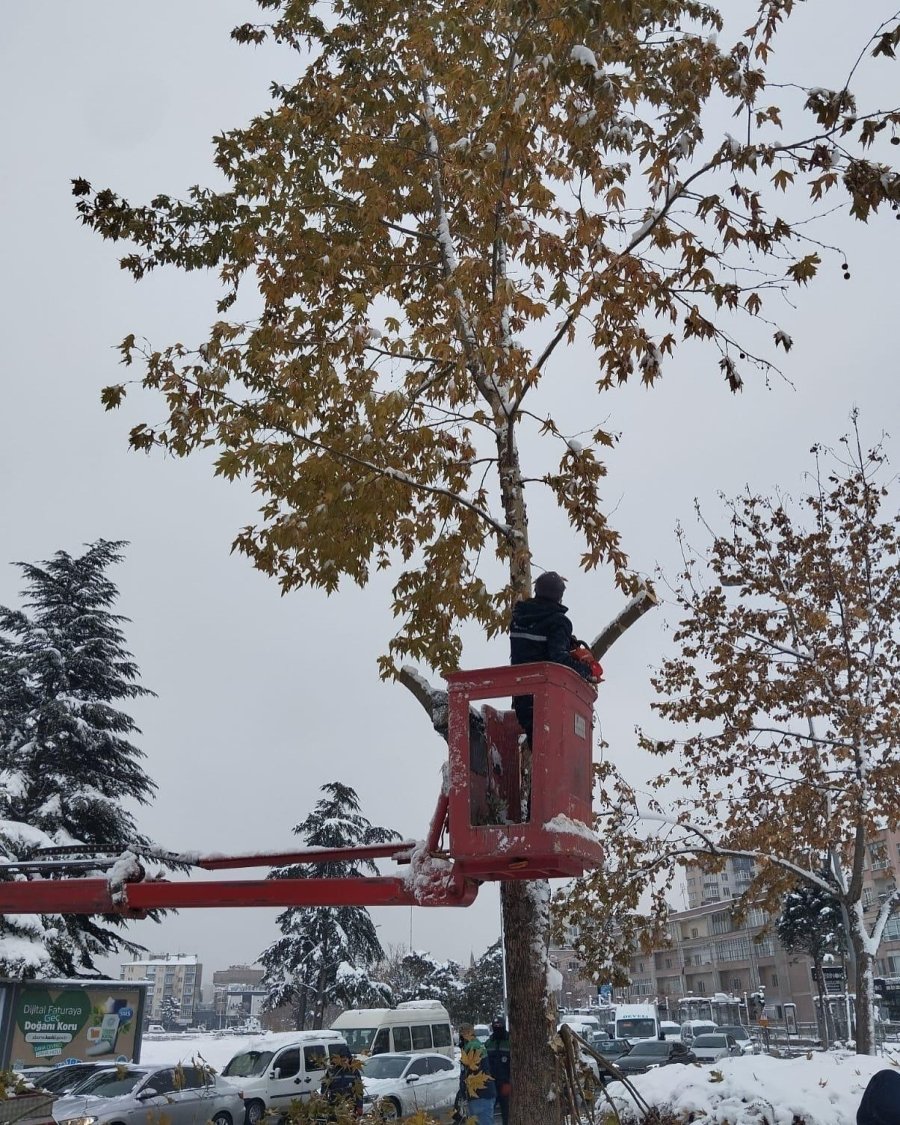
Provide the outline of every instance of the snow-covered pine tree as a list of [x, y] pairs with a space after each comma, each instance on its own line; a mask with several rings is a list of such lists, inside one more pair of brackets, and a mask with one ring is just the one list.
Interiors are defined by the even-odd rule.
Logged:
[[167, 996], [162, 1000], [159, 1011], [160, 1019], [166, 1030], [170, 1030], [175, 1026], [175, 1022], [181, 1015], [181, 1004], [172, 996]]
[[465, 973], [464, 988], [460, 1002], [463, 1017], [474, 1022], [486, 1022], [504, 1010], [503, 968], [503, 953], [499, 938], [478, 958]]
[[462, 1016], [461, 1003], [465, 989], [460, 965], [451, 960], [442, 961], [423, 951], [411, 951], [402, 960], [405, 984], [402, 993], [396, 997], [398, 1002], [418, 1000], [436, 1000], [445, 1005], [454, 1023]]
[[822, 971], [825, 961], [843, 955], [847, 949], [841, 907], [837, 899], [823, 888], [799, 881], [783, 898], [781, 912], [775, 925], [780, 942], [789, 953], [806, 955], [812, 960], [819, 998], [820, 1030], [826, 1048], [834, 1037], [834, 1029], [830, 1020]]
[[[105, 572], [122, 558], [123, 542], [97, 540], [79, 557], [62, 551], [40, 564], [17, 563], [26, 579], [22, 609], [0, 608], [0, 842], [8, 858], [24, 859], [39, 847], [83, 843], [86, 849], [120, 851], [150, 842], [138, 834], [127, 801], [147, 802], [156, 787], [139, 764], [143, 754], [128, 738], [139, 731], [131, 717], [115, 705], [120, 701], [153, 694], [138, 683], [139, 670], [124, 646], [123, 624], [127, 619], [111, 611], [119, 592]], [[81, 916], [0, 918], [0, 973], [27, 977], [44, 970], [72, 976], [95, 973], [94, 957], [124, 948], [134, 949], [115, 928], [125, 925], [122, 919]]]
[[[390, 989], [373, 979], [367, 971], [385, 956], [367, 908], [346, 906], [342, 907], [290, 907], [276, 918], [282, 934], [259, 958], [267, 973], [263, 982], [268, 989], [267, 1006], [271, 1008], [287, 1004], [293, 1006], [297, 1027], [322, 1027], [326, 1007], [332, 1002], [345, 1006], [384, 1006], [391, 1003]], [[400, 838], [395, 831], [373, 825], [362, 814], [356, 791], [338, 781], [322, 785], [322, 795], [310, 815], [293, 829], [306, 846], [332, 848], [381, 843]], [[290, 865], [273, 870], [271, 878], [357, 877], [378, 872], [373, 861], [337, 860], [324, 863]]]

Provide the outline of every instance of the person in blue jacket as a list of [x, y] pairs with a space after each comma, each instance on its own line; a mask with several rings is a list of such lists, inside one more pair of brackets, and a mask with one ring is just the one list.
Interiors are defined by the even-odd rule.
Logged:
[[[573, 630], [566, 606], [562, 604], [567, 580], [552, 570], [541, 574], [534, 583], [534, 597], [517, 602], [513, 610], [510, 628], [510, 664], [515, 665], [543, 661], [548, 661], [569, 667], [585, 680], [594, 681], [590, 667], [583, 661], [572, 656]], [[531, 746], [533, 731], [533, 695], [513, 697], [513, 708]]]

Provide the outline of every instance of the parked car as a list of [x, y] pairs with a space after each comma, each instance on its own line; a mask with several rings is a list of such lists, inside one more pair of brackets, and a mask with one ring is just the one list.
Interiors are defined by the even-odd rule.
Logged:
[[150, 1024], [147, 1029], [147, 1034], [165, 1034], [166, 1030], [164, 1026], [160, 1024]]
[[40, 1076], [35, 1083], [42, 1089], [50, 1091], [60, 1097], [76, 1091], [89, 1078], [102, 1071], [107, 1071], [111, 1068], [109, 1061], [102, 1063], [74, 1063], [59, 1066]]
[[716, 1062], [724, 1058], [740, 1056], [744, 1053], [732, 1035], [720, 1033], [695, 1036], [691, 1049], [699, 1062]]
[[[593, 1045], [593, 1049], [614, 1065], [618, 1065], [619, 1059], [629, 1051], [632, 1045], [626, 1040], [620, 1039], [599, 1038]], [[581, 1048], [580, 1055], [581, 1060], [592, 1072], [597, 1080], [601, 1080], [605, 1083], [614, 1080], [615, 1076], [611, 1070], [604, 1068], [600, 1062], [584, 1048]]]
[[420, 1110], [438, 1110], [452, 1106], [459, 1088], [459, 1064], [443, 1055], [434, 1053], [386, 1053], [372, 1056], [364, 1061], [360, 1074], [364, 1089], [364, 1112], [377, 1108], [387, 1120], [395, 1119], [415, 1113]]
[[593, 1045], [595, 1050], [609, 1060], [614, 1062], [621, 1056], [627, 1053], [634, 1046], [626, 1039], [599, 1038]]
[[719, 1031], [718, 1026], [710, 1020], [688, 1020], [681, 1024], [681, 1040], [689, 1049], [692, 1045], [693, 1041], [696, 1036], [704, 1034], [713, 1034]]
[[679, 1040], [681, 1037], [681, 1025], [673, 1021], [660, 1021], [659, 1028], [661, 1037], [667, 1040]]
[[174, 1125], [241, 1125], [244, 1117], [243, 1099], [236, 1089], [204, 1067], [170, 1065], [161, 1067], [131, 1066], [103, 1070], [87, 1079], [78, 1092], [56, 1100], [52, 1112], [58, 1125], [114, 1125], [157, 1125], [162, 1119]]
[[602, 1034], [601, 1028], [598, 1020], [594, 1017], [578, 1015], [567, 1015], [560, 1021], [560, 1027], [564, 1024], [568, 1026], [585, 1041], [593, 1046]]
[[305, 1100], [318, 1091], [327, 1066], [330, 1049], [336, 1046], [347, 1046], [344, 1037], [338, 1032], [326, 1030], [315, 1031], [309, 1030], [266, 1035], [251, 1041], [246, 1048], [234, 1056], [222, 1070], [221, 1077], [243, 1093], [247, 1125], [257, 1125], [269, 1110], [275, 1112], [288, 1107], [292, 1100]]
[[695, 1054], [682, 1043], [656, 1040], [645, 1040], [637, 1043], [616, 1061], [616, 1067], [627, 1076], [646, 1072], [665, 1065], [693, 1063], [697, 1061]]
[[743, 1054], [754, 1054], [759, 1053], [759, 1046], [750, 1034], [748, 1029], [741, 1025], [728, 1025], [718, 1028], [719, 1032], [731, 1035], [734, 1037]]

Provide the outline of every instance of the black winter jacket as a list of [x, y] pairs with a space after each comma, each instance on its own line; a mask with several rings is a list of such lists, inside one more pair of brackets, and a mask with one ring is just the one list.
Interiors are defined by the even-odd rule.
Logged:
[[569, 667], [586, 680], [590, 679], [590, 671], [584, 663], [573, 658], [570, 654], [573, 629], [567, 614], [567, 608], [559, 602], [547, 598], [536, 597], [515, 603], [510, 628], [510, 640], [511, 644], [510, 661], [512, 665], [543, 661], [549, 661]]
[[508, 1032], [499, 1033], [495, 1032], [485, 1041], [485, 1047], [491, 1072], [498, 1086], [509, 1083], [511, 1070], [510, 1063], [511, 1047]]
[[875, 1073], [869, 1081], [857, 1112], [857, 1125], [898, 1125], [900, 1121], [900, 1075], [895, 1071], [885, 1069]]

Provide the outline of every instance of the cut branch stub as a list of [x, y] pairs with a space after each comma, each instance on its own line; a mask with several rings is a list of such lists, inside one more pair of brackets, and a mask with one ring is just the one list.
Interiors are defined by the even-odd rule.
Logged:
[[600, 660], [623, 633], [642, 617], [646, 612], [658, 604], [658, 600], [654, 592], [647, 587], [642, 587], [621, 613], [617, 615], [591, 643], [590, 648], [595, 659]]

